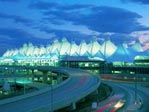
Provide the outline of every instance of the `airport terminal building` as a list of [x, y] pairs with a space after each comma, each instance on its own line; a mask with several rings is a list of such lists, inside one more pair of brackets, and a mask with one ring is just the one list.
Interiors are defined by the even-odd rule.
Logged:
[[127, 44], [123, 44], [116, 46], [110, 39], [106, 39], [105, 41], [101, 43], [96, 40], [98, 39], [94, 39], [88, 43], [83, 40], [78, 44], [77, 43], [73, 41], [69, 42], [65, 37], [61, 41], [57, 40], [56, 39], [53, 43], [46, 46], [42, 45], [40, 46], [36, 46], [30, 43], [29, 44], [25, 44], [20, 48], [15, 49], [7, 50], [0, 59], [0, 64], [2, 65], [6, 65], [37, 66], [57, 66], [68, 67], [84, 69], [92, 72], [97, 74], [110, 73], [108, 74], [115, 73], [124, 73], [122, 72], [130, 73], [134, 73], [136, 72], [136, 68], [142, 73], [147, 74], [149, 73], [148, 69], [149, 65], [149, 49], [147, 50], [143, 50], [142, 47], [139, 42], [134, 43], [133, 45], [129, 46]]

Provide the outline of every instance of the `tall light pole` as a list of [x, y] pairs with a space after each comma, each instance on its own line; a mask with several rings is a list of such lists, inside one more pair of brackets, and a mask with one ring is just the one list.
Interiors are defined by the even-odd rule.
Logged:
[[50, 74], [51, 87], [51, 108], [50, 112], [53, 112], [53, 89], [52, 82], [53, 78], [52, 75], [52, 71]]
[[24, 79], [24, 95], [26, 93], [25, 84], [25, 76]]
[[137, 83], [138, 79], [138, 70], [136, 65], [135, 69], [136, 68], [135, 81], [135, 103], [137, 103], [137, 85], [138, 81]]

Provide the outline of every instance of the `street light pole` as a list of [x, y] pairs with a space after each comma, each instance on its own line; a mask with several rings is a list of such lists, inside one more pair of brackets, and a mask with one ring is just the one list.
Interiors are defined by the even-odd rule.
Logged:
[[137, 103], [137, 85], [138, 81], [137, 83], [138, 75], [137, 66], [136, 68], [136, 72], [135, 77], [136, 75], [135, 82], [135, 103]]
[[[24, 92], [23, 92], [25, 94], [25, 81], [24, 81]], [[25, 80], [25, 79], [24, 79]]]
[[51, 84], [50, 82], [51, 86], [51, 111], [49, 112], [53, 112], [53, 89], [52, 82], [53, 78], [52, 75], [52, 71], [50, 74], [50, 78]]

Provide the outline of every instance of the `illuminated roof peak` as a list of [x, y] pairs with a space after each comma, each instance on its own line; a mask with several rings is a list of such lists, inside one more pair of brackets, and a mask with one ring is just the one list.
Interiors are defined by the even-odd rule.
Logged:
[[101, 47], [101, 51], [103, 55], [104, 54], [105, 61], [107, 58], [108, 58], [115, 52], [116, 48], [115, 44], [110, 41], [112, 40], [108, 39], [105, 41], [104, 42]]
[[62, 42], [68, 41], [67, 40], [64, 36], [62, 39]]
[[139, 41], [135, 41], [137, 42], [131, 46], [131, 49], [137, 52], [142, 52], [143, 50], [141, 44], [140, 45]]

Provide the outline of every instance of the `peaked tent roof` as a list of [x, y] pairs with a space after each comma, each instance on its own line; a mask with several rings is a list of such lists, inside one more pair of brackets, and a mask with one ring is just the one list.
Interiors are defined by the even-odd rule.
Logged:
[[90, 57], [90, 53], [87, 51], [81, 56], [85, 56]]
[[82, 40], [79, 47], [78, 52], [78, 53], [81, 57], [88, 49], [88, 46], [84, 40]]
[[43, 57], [54, 57], [54, 55], [59, 58], [60, 56], [60, 55], [79, 56], [87, 56], [94, 59], [96, 58], [100, 58], [105, 60], [106, 61], [127, 61], [132, 61], [132, 57], [133, 58], [136, 56], [149, 56], [149, 50], [147, 50], [143, 51], [139, 41], [137, 42], [133, 45], [131, 47], [126, 45], [126, 43], [122, 45], [117, 48], [110, 40], [110, 39], [105, 40], [101, 47], [99, 43], [98, 43], [96, 39], [95, 39], [88, 44], [83, 40], [80, 44], [79, 47], [73, 40], [70, 44], [65, 37], [64, 37], [60, 43], [58, 40], [56, 40], [52, 43], [54, 44], [48, 44], [45, 48], [43, 45], [39, 46], [34, 46], [30, 43], [28, 44], [24, 44], [21, 48], [17, 49], [7, 50], [3, 55], [4, 58], [13, 58], [11, 59], [20, 58], [25, 59], [25, 58], [29, 59], [34, 58], [39, 59]]
[[34, 48], [33, 44], [31, 43], [29, 43], [26, 51], [26, 55], [29, 56], [33, 56]]
[[78, 56], [80, 55], [76, 52], [75, 52], [71, 55], [69, 56]]
[[75, 54], [79, 55], [78, 54], [77, 52], [79, 47], [74, 41], [72, 41], [70, 46], [69, 53], [70, 56], [75, 56], [73, 55], [77, 56]]
[[108, 57], [107, 62], [112, 62], [116, 61], [121, 62], [133, 62], [135, 54], [134, 54], [124, 47], [124, 45], [119, 45], [116, 50], [114, 54], [109, 58]]
[[142, 52], [143, 50], [139, 42], [136, 42], [136, 43], [132, 45], [130, 49], [134, 50], [136, 52]]
[[52, 45], [51, 51], [53, 54], [56, 49], [59, 51], [61, 43], [60, 45], [60, 43], [57, 39], [55, 40], [54, 41]]
[[100, 52], [102, 51], [98, 51], [94, 56], [95, 57], [97, 57], [101, 59], [104, 59], [104, 55]]
[[91, 55], [92, 56], [93, 56], [100, 50], [101, 46], [97, 41], [96, 39], [92, 40], [88, 45], [88, 51]]
[[104, 56], [104, 59], [107, 60], [107, 58], [108, 58], [115, 52], [116, 48], [116, 46], [112, 43], [110, 39], [106, 39], [108, 40], [105, 40], [101, 47], [101, 51]]
[[8, 57], [10, 52], [10, 50], [7, 50], [3, 55], [3, 57]]
[[70, 44], [65, 37], [64, 39], [63, 37], [61, 44], [59, 52], [60, 52], [60, 55], [64, 55], [69, 53], [68, 52], [70, 48]]
[[50, 54], [52, 47], [51, 43], [50, 45], [49, 43], [46, 47], [46, 52]]

